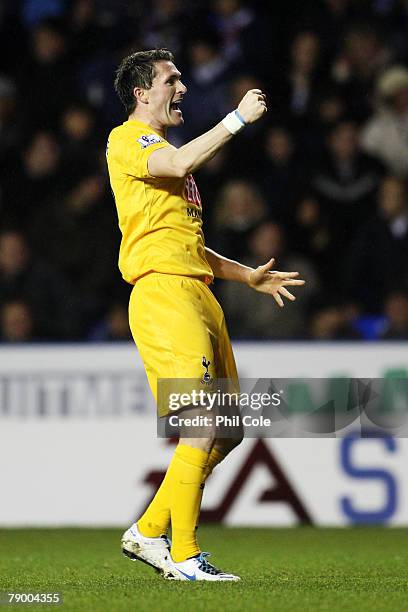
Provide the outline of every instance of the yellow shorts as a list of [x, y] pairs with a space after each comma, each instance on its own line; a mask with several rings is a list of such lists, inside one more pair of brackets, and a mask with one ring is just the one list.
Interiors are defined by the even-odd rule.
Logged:
[[[220, 305], [207, 285], [199, 279], [182, 276], [157, 273], [151, 273], [139, 279], [134, 286], [129, 303], [129, 321], [133, 337], [143, 361], [150, 386], [157, 402], [157, 379], [196, 379], [203, 382], [203, 388], [207, 388], [210, 381], [218, 378], [237, 380], [238, 376], [235, 362], [223, 312]], [[159, 416], [165, 416], [169, 411], [166, 406], [158, 406]]]

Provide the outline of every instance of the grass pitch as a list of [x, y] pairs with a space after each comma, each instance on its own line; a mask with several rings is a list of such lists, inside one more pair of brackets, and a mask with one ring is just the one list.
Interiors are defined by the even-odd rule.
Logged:
[[109, 529], [0, 530], [0, 591], [31, 592], [62, 592], [63, 606], [36, 605], [12, 606], [32, 610], [79, 611], [83, 612], [116, 611], [177, 612], [187, 610], [212, 612], [219, 611], [327, 612], [408, 611], [408, 530], [375, 528], [337, 529], [298, 528], [292, 529], [230, 529], [203, 525], [199, 530], [201, 546], [214, 553], [210, 560], [223, 569], [239, 573], [243, 579], [238, 583], [203, 583], [169, 582], [162, 579], [150, 568], [139, 562], [131, 562], [120, 554], [119, 545], [121, 531]]

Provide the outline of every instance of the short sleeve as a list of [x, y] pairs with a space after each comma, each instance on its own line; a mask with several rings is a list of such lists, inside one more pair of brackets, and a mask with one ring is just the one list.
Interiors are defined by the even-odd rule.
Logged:
[[109, 156], [112, 155], [121, 166], [122, 171], [129, 175], [139, 178], [152, 178], [148, 170], [148, 161], [150, 154], [161, 148], [169, 146], [169, 143], [155, 133], [151, 133], [147, 132], [133, 137], [128, 135], [124, 138], [110, 138], [109, 145]]

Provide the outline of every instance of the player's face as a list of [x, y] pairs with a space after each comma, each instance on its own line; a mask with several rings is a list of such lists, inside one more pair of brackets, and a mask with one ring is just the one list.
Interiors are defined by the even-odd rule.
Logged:
[[184, 121], [182, 112], [179, 106], [187, 89], [180, 79], [181, 74], [172, 62], [168, 61], [158, 61], [155, 66], [156, 72], [152, 86], [147, 92], [148, 96], [149, 109], [149, 113], [154, 121], [162, 127], [169, 127], [181, 125]]

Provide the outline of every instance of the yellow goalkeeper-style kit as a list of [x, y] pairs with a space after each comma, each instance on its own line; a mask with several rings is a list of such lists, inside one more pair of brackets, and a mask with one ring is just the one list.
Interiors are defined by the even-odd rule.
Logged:
[[125, 280], [133, 285], [138, 278], [152, 272], [190, 276], [211, 281], [213, 274], [205, 256], [201, 214], [201, 203], [199, 194], [192, 175], [185, 178], [153, 178], [148, 171], [148, 158], [152, 152], [170, 144], [148, 126], [138, 121], [129, 120], [112, 131], [109, 137], [107, 152], [107, 158], [111, 184], [116, 202], [122, 238], [119, 259], [119, 267]]
[[[129, 120], [111, 131], [107, 148], [107, 159], [111, 185], [115, 199], [122, 236], [119, 258], [119, 267], [125, 280], [134, 285], [129, 304], [129, 318], [131, 331], [144, 363], [150, 386], [157, 398], [157, 379], [162, 378], [196, 378], [207, 384], [215, 378], [237, 378], [236, 368], [222, 310], [208, 286], [212, 282], [213, 272], [206, 259], [202, 226], [202, 212], [200, 195], [192, 175], [185, 177], [156, 178], [148, 172], [148, 158], [153, 151], [170, 144], [148, 125], [135, 120]], [[168, 412], [165, 406], [158, 406], [161, 417]]]

